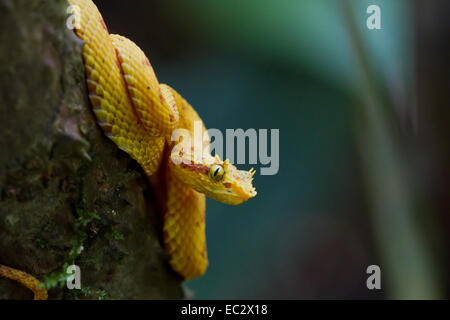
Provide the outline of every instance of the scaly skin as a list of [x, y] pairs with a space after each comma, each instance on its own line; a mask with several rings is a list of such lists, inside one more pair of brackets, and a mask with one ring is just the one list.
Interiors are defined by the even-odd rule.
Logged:
[[[237, 205], [257, 195], [252, 185], [253, 170], [248, 172], [238, 170], [227, 161], [223, 161], [209, 154], [209, 137], [201, 119], [191, 105], [172, 88], [159, 82], [149, 61], [143, 52], [131, 41], [119, 35], [110, 35], [99, 11], [91, 0], [69, 0], [69, 4], [80, 7], [79, 28], [74, 31], [85, 43], [83, 50], [83, 56], [86, 72], [86, 80], [93, 111], [99, 124], [106, 136], [141, 165], [153, 186], [160, 191], [164, 222], [163, 231], [165, 248], [171, 256], [170, 263], [173, 269], [186, 280], [203, 275], [208, 265], [205, 231], [205, 195], [228, 204]], [[19, 281], [32, 290], [38, 300], [47, 297], [45, 290], [38, 287], [39, 281], [24, 272], [0, 265], [0, 275]]]
[[28, 274], [22, 271], [9, 267], [0, 264], [0, 275], [5, 277], [19, 282], [34, 292], [34, 300], [46, 300], [48, 296], [45, 288], [39, 288], [39, 280]]

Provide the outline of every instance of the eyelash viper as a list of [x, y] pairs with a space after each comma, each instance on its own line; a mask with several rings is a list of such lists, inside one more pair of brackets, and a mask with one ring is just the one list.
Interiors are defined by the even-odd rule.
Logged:
[[[138, 162], [144, 170], [154, 188], [158, 188], [163, 211], [163, 235], [165, 248], [171, 257], [169, 262], [172, 268], [186, 280], [201, 276], [205, 271], [208, 265], [205, 230], [205, 195], [228, 204], [237, 205], [257, 195], [252, 183], [254, 171], [242, 171], [235, 168], [228, 160], [222, 161], [218, 156], [212, 157], [209, 151], [209, 137], [202, 120], [190, 104], [168, 85], [160, 84], [148, 59], [138, 46], [126, 38], [118, 35], [110, 35], [103, 19], [95, 4], [90, 0], [69, 0], [70, 5], [77, 6], [78, 14], [75, 32], [85, 43], [83, 49], [83, 58], [86, 74], [86, 80], [93, 111], [101, 128], [106, 136]], [[0, 264], [0, 275], [21, 282], [33, 291], [36, 299], [47, 299], [47, 293], [45, 289], [39, 287], [39, 281], [27, 273]], [[173, 135], [174, 131], [182, 134]]]

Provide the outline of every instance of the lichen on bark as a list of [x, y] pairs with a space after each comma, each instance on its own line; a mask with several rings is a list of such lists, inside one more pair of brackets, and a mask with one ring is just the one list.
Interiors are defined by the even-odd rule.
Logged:
[[[0, 245], [0, 263], [25, 271], [42, 280], [61, 271], [74, 249], [81, 249], [74, 262], [81, 267], [82, 291], [77, 291], [56, 287], [49, 292], [50, 299], [99, 298], [124, 299], [144, 299], [183, 298], [181, 279], [169, 268], [167, 255], [161, 245], [161, 225], [152, 191], [141, 168], [129, 157], [104, 136], [95, 122], [87, 97], [82, 59], [82, 43], [66, 26], [68, 3], [64, 0], [0, 0]], [[31, 299], [32, 292], [10, 279], [0, 278], [0, 299]], [[83, 212], [97, 216], [80, 227], [80, 216]], [[81, 231], [82, 248], [73, 248], [79, 244]]]

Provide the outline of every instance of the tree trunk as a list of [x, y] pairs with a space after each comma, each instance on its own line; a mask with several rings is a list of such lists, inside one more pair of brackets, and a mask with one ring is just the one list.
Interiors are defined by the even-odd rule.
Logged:
[[[82, 58], [82, 43], [66, 25], [68, 3], [64, 0], [0, 0], [0, 256], [0, 263], [32, 274], [49, 286], [49, 299], [96, 299], [100, 298], [131, 299], [183, 298], [181, 279], [171, 269], [161, 243], [161, 223], [155, 207], [156, 202], [143, 172], [137, 164], [103, 135], [96, 123], [88, 101]], [[0, 299], [30, 299], [33, 295], [28, 289], [13, 281], [0, 277]], [[81, 271], [81, 290], [66, 288], [66, 266], [77, 264]]]

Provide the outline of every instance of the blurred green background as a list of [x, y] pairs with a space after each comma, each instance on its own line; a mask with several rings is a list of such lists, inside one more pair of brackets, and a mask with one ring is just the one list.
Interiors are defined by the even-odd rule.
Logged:
[[[448, 267], [448, 185], [441, 172], [448, 172], [448, 122], [442, 121], [435, 126], [422, 125], [426, 121], [432, 123], [449, 103], [422, 106], [419, 94], [425, 98], [430, 92], [419, 82], [421, 69], [418, 61], [429, 58], [420, 52], [418, 28], [433, 33], [422, 26], [433, 23], [416, 2], [403, 0], [391, 1], [284, 0], [226, 1], [199, 0], [181, 1], [127, 1], [96, 1], [111, 33], [118, 33], [132, 39], [147, 53], [160, 81], [176, 88], [198, 111], [208, 128], [280, 129], [280, 171], [273, 176], [254, 175], [258, 197], [240, 206], [232, 207], [207, 199], [207, 235], [210, 264], [206, 276], [186, 283], [196, 299], [259, 299], [336, 298], [448, 298], [449, 281], [446, 271]], [[382, 290], [368, 290], [366, 268], [373, 264], [380, 265], [382, 274]], [[381, 7], [381, 31], [366, 28], [367, 8], [371, 3]], [[443, 131], [437, 135], [433, 128], [440, 126]]]

